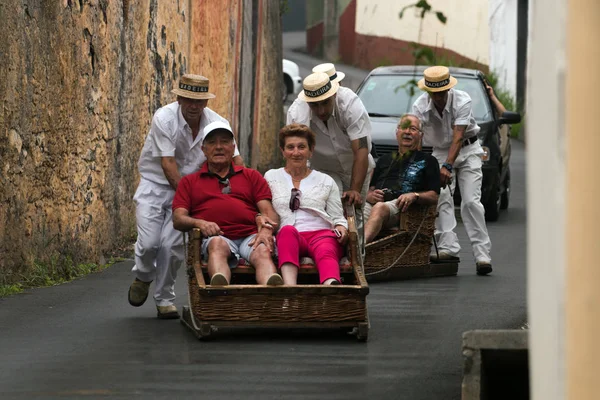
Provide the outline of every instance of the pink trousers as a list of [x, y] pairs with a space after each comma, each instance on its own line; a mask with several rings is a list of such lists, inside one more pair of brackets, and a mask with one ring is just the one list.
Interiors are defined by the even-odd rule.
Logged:
[[314, 260], [319, 273], [321, 283], [332, 277], [340, 282], [340, 276], [339, 261], [343, 255], [343, 248], [337, 241], [336, 235], [330, 230], [320, 230], [316, 231], [300, 232], [293, 226], [287, 225], [282, 228], [277, 235], [276, 239], [278, 255], [278, 263], [279, 269], [285, 263], [289, 263], [299, 266], [299, 261], [300, 257], [310, 257]]

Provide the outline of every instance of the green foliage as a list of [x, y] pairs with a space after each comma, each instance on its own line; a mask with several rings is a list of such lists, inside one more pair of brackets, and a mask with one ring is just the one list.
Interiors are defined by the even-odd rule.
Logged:
[[[451, 57], [445, 56], [439, 56], [431, 47], [425, 46], [419, 43], [423, 26], [423, 20], [428, 13], [434, 13], [440, 23], [446, 24], [448, 18], [440, 11], [434, 11], [428, 1], [424, 0], [420, 0], [415, 3], [403, 7], [399, 14], [399, 18], [402, 19], [406, 10], [413, 8], [419, 10], [421, 20], [419, 28], [418, 41], [410, 44], [411, 52], [414, 59], [414, 65], [441, 65], [449, 67], [457, 67], [478, 69], [478, 65], [474, 65], [470, 62], [460, 62]], [[493, 88], [497, 98], [504, 105], [507, 110], [514, 111], [521, 113], [522, 119], [521, 123], [515, 124], [511, 126], [511, 135], [514, 137], [520, 137], [522, 128], [525, 124], [524, 105], [517, 103], [512, 95], [498, 84], [498, 74], [491, 72], [485, 77]], [[417, 85], [417, 80], [412, 80], [395, 89], [397, 90], [406, 90], [409, 96], [415, 96]]]
[[400, 89], [404, 89], [411, 98], [417, 94], [416, 89], [418, 86], [418, 82], [416, 79], [412, 79], [394, 89], [396, 94]]
[[289, 12], [290, 7], [289, 6], [288, 0], [280, 0], [280, 15], [287, 14], [285, 13]]
[[406, 118], [405, 120], [401, 122], [400, 127], [402, 129], [406, 129], [410, 127], [412, 123], [410, 119], [411, 118]]
[[378, 68], [379, 67], [393, 65], [393, 61], [386, 57], [382, 57], [376, 64]]
[[522, 119], [520, 123], [515, 124], [511, 125], [511, 131], [510, 136], [514, 138], [521, 139], [523, 139], [522, 132], [523, 129], [525, 125], [525, 115], [522, 114]]
[[120, 242], [115, 243], [111, 253], [107, 255], [108, 263], [102, 255], [98, 263], [90, 263], [90, 254], [93, 254], [86, 239], [75, 231], [52, 232], [45, 223], [40, 223], [40, 227], [28, 242], [20, 244], [25, 250], [23, 256], [23, 262], [19, 265], [0, 271], [0, 297], [16, 293], [28, 288], [55, 285], [70, 281], [94, 272], [100, 271], [115, 263], [131, 256], [131, 244], [135, 241], [137, 234], [135, 227], [131, 225], [130, 229]]
[[59, 265], [59, 257], [53, 257], [49, 263], [43, 262], [36, 260], [26, 274], [22, 274], [20, 283], [12, 284], [0, 284], [0, 298], [6, 296], [22, 292], [25, 289], [35, 287], [42, 287], [58, 285], [84, 276], [94, 272], [98, 272], [103, 270], [117, 262], [125, 260], [121, 258], [111, 258], [105, 265], [101, 265], [94, 263], [88, 263], [74, 264], [70, 258], [65, 258]]
[[436, 11], [436, 15], [439, 21], [444, 24], [447, 22], [447, 18], [443, 13], [438, 11], [437, 13]]
[[525, 122], [524, 105], [518, 103], [508, 90], [505, 90], [500, 84], [498, 80], [498, 75], [493, 71], [486, 75], [487, 80], [494, 90], [495, 95], [508, 111], [512, 111], [519, 112], [522, 116], [522, 120], [520, 123], [511, 125], [511, 136], [517, 138], [521, 138], [521, 132]]
[[[429, 13], [434, 13], [439, 21], [444, 25], [447, 21], [446, 16], [440, 11], [433, 11], [431, 5], [425, 0], [420, 0], [417, 2], [403, 7], [399, 14], [399, 19], [403, 18], [404, 12], [410, 8], [414, 8], [420, 11], [420, 15], [421, 21], [419, 26], [418, 41], [410, 44], [411, 51], [414, 61], [414, 65], [439, 65], [456, 66], [454, 60], [444, 57], [439, 57], [431, 47], [424, 46], [419, 43], [423, 26], [423, 18]], [[402, 89], [406, 90], [410, 97], [414, 96], [417, 88], [417, 80], [412, 80], [395, 89], [398, 90]]]
[[6, 285], [0, 285], [0, 298], [20, 293], [24, 290], [21, 284], [8, 284]]
[[[0, 297], [6, 296], [22, 292], [25, 289], [35, 287], [41, 287], [57, 285], [82, 277], [91, 273], [100, 271], [117, 262], [125, 260], [122, 258], [112, 257], [104, 264], [100, 264], [75, 261], [77, 252], [73, 244], [68, 244], [59, 250], [48, 250], [43, 258], [34, 258], [29, 266], [25, 268], [22, 273], [1, 277], [0, 282]], [[46, 246], [56, 238], [54, 237], [47, 241], [43, 240]]]
[[90, 263], [74, 264], [71, 258], [67, 257], [62, 260], [58, 257], [53, 257], [49, 263], [44, 263], [37, 260], [34, 262], [33, 267], [28, 274], [22, 277], [23, 286], [29, 287], [50, 286], [63, 283], [102, 269], [103, 268], [94, 263]]
[[452, 57], [444, 55], [438, 55], [431, 47], [425, 46], [415, 42], [410, 44], [411, 52], [414, 58], [415, 65], [442, 65], [450, 67], [460, 67], [467, 68], [474, 67], [467, 63], [458, 61]]
[[414, 8], [421, 11], [420, 18], [423, 19], [427, 13], [434, 13], [440, 22], [444, 25], [447, 21], [447, 17], [440, 11], [432, 11], [431, 5], [425, 0], [421, 0], [416, 3], [403, 7], [399, 14], [399, 19], [403, 18], [404, 13], [407, 9]]

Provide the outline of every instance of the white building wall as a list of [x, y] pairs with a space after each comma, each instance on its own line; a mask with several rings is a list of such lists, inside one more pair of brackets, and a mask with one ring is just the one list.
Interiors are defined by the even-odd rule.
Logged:
[[[433, 11], [442, 11], [447, 18], [446, 24], [442, 24], [433, 13], [428, 13], [422, 21], [419, 14], [414, 8], [407, 10], [401, 20], [399, 14], [403, 7], [416, 2], [413, 0], [357, 0], [356, 30], [358, 34], [391, 38], [411, 42], [418, 42], [426, 45], [446, 48], [485, 65], [489, 65], [489, 53], [490, 38], [488, 20], [489, 9], [488, 0], [472, 0], [468, 2], [463, 0], [429, 0]], [[466, 3], [458, 7], [456, 3]]]
[[489, 64], [490, 70], [498, 74], [498, 81], [501, 88], [509, 91], [516, 99], [517, 57], [517, 13], [518, 7], [517, 0], [489, 0], [489, 7], [490, 51]]
[[565, 27], [567, 0], [529, 0], [530, 27], [528, 53], [528, 76], [536, 77], [527, 82], [527, 205], [527, 266], [529, 341], [530, 394], [532, 400], [565, 400], [566, 383], [565, 378], [565, 332], [566, 236], [566, 220], [567, 200], [572, 194], [568, 192], [566, 186], [567, 157], [565, 119], [566, 31]]

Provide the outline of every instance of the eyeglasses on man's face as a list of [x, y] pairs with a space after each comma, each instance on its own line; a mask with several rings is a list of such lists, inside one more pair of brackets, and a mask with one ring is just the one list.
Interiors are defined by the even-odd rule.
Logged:
[[408, 130], [410, 133], [415, 134], [420, 133], [421, 131], [421, 130], [414, 126], [410, 126], [406, 127], [398, 126], [397, 129], [399, 131], [404, 131]]
[[291, 196], [290, 200], [289, 207], [292, 211], [295, 211], [299, 209], [300, 203], [300, 198], [301, 192], [299, 189], [293, 188], [291, 190]]

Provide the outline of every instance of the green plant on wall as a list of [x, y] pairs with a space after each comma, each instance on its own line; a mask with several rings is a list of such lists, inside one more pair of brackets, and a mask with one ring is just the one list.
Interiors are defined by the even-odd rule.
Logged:
[[420, 11], [420, 18], [422, 19], [429, 13], [435, 13], [436, 16], [441, 23], [445, 24], [448, 18], [440, 11], [434, 11], [429, 3], [425, 0], [421, 0], [416, 3], [408, 5], [402, 8], [399, 14], [399, 18], [403, 18], [404, 12], [408, 9], [414, 8]]
[[289, 5], [288, 0], [280, 0], [280, 15], [286, 14], [289, 10]]
[[[436, 54], [431, 48], [420, 44], [423, 26], [423, 21], [426, 15], [431, 14], [435, 14], [440, 23], [445, 24], [448, 18], [440, 11], [433, 10], [430, 4], [425, 0], [421, 0], [417, 2], [403, 7], [399, 14], [399, 18], [402, 19], [406, 11], [410, 9], [415, 9], [419, 14], [420, 20], [417, 41], [410, 44], [411, 52], [414, 62], [415, 67], [418, 65], [436, 65], [438, 61]], [[395, 89], [397, 90], [405, 90], [411, 99], [417, 92], [417, 80], [413, 79]], [[413, 102], [409, 99], [408, 104]]]
[[[0, 276], [0, 298], [21, 292], [26, 288], [49, 286], [64, 283], [91, 273], [100, 271], [117, 262], [124, 259], [120, 257], [110, 257], [107, 262], [102, 256], [99, 263], [90, 263], [83, 259], [80, 254], [85, 242], [72, 233], [66, 233], [67, 236], [71, 236], [71, 240], [60, 240], [59, 233], [50, 236], [45, 223], [41, 228], [39, 234], [31, 243], [32, 252], [25, 257], [25, 261], [20, 270], [7, 273]], [[128, 245], [134, 240], [134, 235], [126, 240]]]
[[[415, 67], [418, 65], [442, 65], [450, 67], [461, 67], [472, 68], [473, 66], [462, 62], [458, 62], [450, 57], [440, 56], [430, 47], [420, 44], [423, 21], [426, 16], [433, 13], [440, 23], [446, 24], [447, 18], [444, 13], [438, 10], [433, 10], [431, 5], [425, 0], [421, 0], [417, 2], [403, 7], [399, 14], [401, 20], [407, 10], [413, 9], [418, 13], [420, 20], [418, 37], [417, 41], [410, 44], [411, 53], [413, 57]], [[492, 87], [493, 87], [497, 98], [504, 105], [507, 110], [515, 110], [523, 114], [523, 105], [517, 104], [510, 92], [500, 87], [498, 80], [498, 75], [492, 71], [485, 76]], [[411, 98], [417, 93], [417, 80], [412, 79], [395, 90], [405, 89]], [[521, 123], [512, 125], [512, 136], [519, 137], [524, 119]]]
[[525, 119], [524, 114], [524, 105], [517, 102], [510, 92], [502, 88], [498, 80], [498, 75], [493, 71], [486, 75], [486, 78], [493, 89], [494, 87], [494, 92], [499, 101], [504, 105], [507, 110], [513, 110], [519, 112], [523, 117], [520, 123], [515, 124], [511, 125], [511, 136], [517, 138], [521, 138], [521, 131], [524, 124]]

